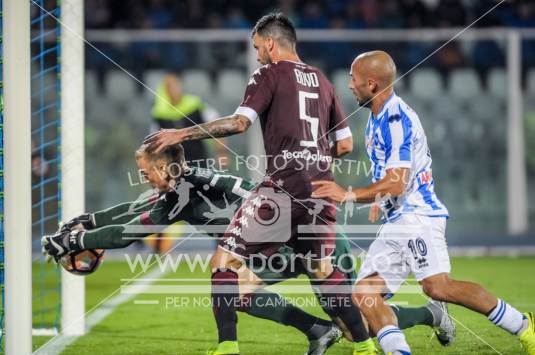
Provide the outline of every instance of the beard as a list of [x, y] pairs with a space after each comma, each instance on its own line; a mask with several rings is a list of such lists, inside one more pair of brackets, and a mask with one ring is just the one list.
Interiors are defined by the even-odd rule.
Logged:
[[360, 98], [362, 99], [357, 98], [357, 102], [359, 106], [369, 108], [371, 107], [372, 99], [371, 97], [367, 97], [363, 98]]
[[261, 65], [273, 64], [267, 52], [265, 53], [260, 53], [259, 57], [259, 61]]

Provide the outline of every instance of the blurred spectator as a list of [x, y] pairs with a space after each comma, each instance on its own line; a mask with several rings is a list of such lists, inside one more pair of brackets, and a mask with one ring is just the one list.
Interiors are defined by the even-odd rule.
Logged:
[[95, 0], [86, 2], [86, 13], [92, 14], [86, 17], [86, 27], [91, 28], [104, 28], [111, 27], [112, 23], [112, 18], [111, 9], [106, 6], [106, 0]]
[[504, 13], [508, 12], [511, 4], [507, 2], [503, 3], [497, 8], [489, 13], [489, 6], [492, 7], [496, 1], [492, 2], [482, 1], [476, 1], [473, 6], [471, 10], [472, 14], [469, 20], [472, 23], [474, 20], [479, 19], [473, 26], [480, 27], [499, 27], [504, 25], [503, 19], [504, 17]]
[[[168, 73], [164, 77], [157, 89], [157, 93], [154, 104], [152, 108], [152, 114], [154, 122], [154, 126], [150, 131], [155, 131], [159, 129], [179, 128], [183, 128], [210, 121], [218, 117], [218, 113], [204, 102], [197, 96], [185, 93], [181, 80], [174, 74]], [[201, 140], [184, 142], [183, 144], [187, 159], [192, 162], [196, 160], [204, 160], [209, 157], [206, 145], [213, 143], [218, 156], [226, 156], [226, 149], [220, 144], [211, 140]], [[204, 166], [203, 161], [199, 165]]]
[[[277, 9], [282, 12], [285, 13], [297, 26], [298, 20], [298, 15], [296, 12], [296, 0], [278, 0], [277, 3], [278, 7], [269, 10], [273, 10]], [[249, 20], [256, 21], [256, 19], [255, 19], [251, 19]]]
[[[34, 150], [32, 153], [31, 162], [32, 179], [32, 183], [34, 184], [41, 180], [45, 179], [49, 176], [50, 170], [48, 162], [40, 157], [40, 152]], [[33, 142], [32, 145], [33, 148]]]
[[339, 17], [343, 17], [344, 15], [344, 11], [348, 2], [347, 0], [329, 0], [331, 1], [326, 1], [326, 6], [328, 10], [328, 13], [332, 16]]
[[324, 12], [319, 2], [310, 2], [305, 5], [302, 16], [298, 23], [300, 27], [305, 28], [318, 28], [316, 29], [324, 28], [328, 28], [329, 22], [328, 18], [326, 17]]
[[486, 85], [486, 80], [487, 76], [485, 74], [491, 69], [497, 67], [503, 67], [505, 64], [505, 57], [503, 52], [498, 45], [496, 41], [487, 40], [483, 41], [477, 41], [474, 45], [472, 52], [472, 59], [474, 67], [477, 71], [483, 84]]
[[147, 17], [147, 11], [144, 6], [143, 6], [139, 3], [134, 5], [130, 8], [131, 20], [130, 20], [132, 29], [133, 28], [146, 29], [150, 28], [150, 23], [148, 18]]
[[224, 23], [224, 27], [227, 28], [232, 28], [239, 29], [248, 28], [250, 27], [250, 23], [248, 22], [244, 16], [243, 12], [238, 8], [232, 8], [229, 12], [227, 17]]
[[422, 1], [418, 0], [404, 0], [402, 3], [402, 9], [403, 16], [405, 20], [405, 25], [410, 28], [418, 28], [427, 27], [429, 22], [429, 12], [428, 8], [424, 5]]
[[364, 0], [359, 2], [360, 8], [365, 25], [365, 27], [370, 28], [374, 28], [379, 27], [380, 11], [378, 2], [374, 0]]
[[347, 19], [347, 27], [355, 29], [361, 29], [366, 27], [366, 25], [362, 17], [362, 14], [356, 2], [352, 2], [347, 5], [346, 10], [344, 14]]
[[[49, 178], [57, 173], [57, 168], [51, 167], [51, 165], [57, 166], [57, 164], [51, 164], [47, 161], [53, 153], [52, 148], [48, 149], [41, 147], [36, 147], [32, 140], [31, 147], [31, 179], [32, 187], [31, 191], [32, 197], [32, 221], [34, 222], [32, 229], [32, 235], [39, 238], [45, 231], [50, 232], [54, 231], [57, 226], [57, 218], [49, 218], [55, 216], [58, 211], [58, 203], [60, 197], [58, 193], [58, 181], [53, 179], [49, 180]], [[43, 223], [34, 223], [40, 221]], [[47, 199], [45, 202], [45, 196]]]
[[208, 29], [209, 28], [213, 29], [222, 28], [223, 26], [224, 21], [222, 17], [217, 13], [209, 13], [207, 17], [206, 24]]
[[205, 27], [204, 20], [204, 10], [202, 6], [202, 2], [197, 0], [188, 0], [186, 7], [183, 11], [188, 15], [183, 18], [181, 23], [183, 23], [185, 27], [198, 28]]
[[434, 12], [434, 20], [438, 25], [438, 27], [461, 27], [467, 24], [466, 21], [467, 16], [465, 7], [462, 4], [460, 0], [441, 0]]
[[459, 46], [459, 43], [455, 41], [452, 41], [439, 51], [435, 54], [436, 58], [436, 67], [441, 73], [446, 85], [447, 83], [447, 76], [452, 69], [458, 68], [466, 65], [466, 61], [462, 52]]
[[521, 1], [523, 2], [519, 2], [515, 9], [513, 10], [512, 15], [509, 19], [508, 24], [513, 27], [535, 27], [535, 4], [532, 2]]
[[395, 1], [384, 1], [380, 14], [380, 18], [377, 23], [379, 27], [384, 28], [400, 28], [405, 27], [405, 18], [400, 6], [399, 2]]
[[166, 28], [171, 27], [172, 21], [172, 15], [168, 5], [166, 6], [164, 0], [151, 0], [148, 12], [149, 27], [157, 29]]

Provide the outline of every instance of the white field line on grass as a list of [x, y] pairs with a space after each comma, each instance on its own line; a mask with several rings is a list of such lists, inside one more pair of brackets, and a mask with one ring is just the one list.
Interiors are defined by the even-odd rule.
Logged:
[[[87, 316], [86, 321], [86, 334], [88, 334], [93, 327], [98, 324], [114, 311], [117, 307], [133, 298], [137, 295], [145, 292], [146, 289], [150, 287], [150, 283], [145, 284], [139, 284], [132, 288], [130, 293], [121, 293], [111, 298], [104, 303]], [[34, 352], [33, 355], [58, 355], [68, 346], [78, 339], [78, 336], [66, 336], [60, 333], [58, 336]], [[160, 278], [164, 273], [158, 268], [157, 268], [146, 275], [150, 278]]]
[[158, 300], [136, 300], [135, 299], [134, 304], [139, 305], [157, 305], [161, 302]]
[[32, 331], [32, 336], [54, 336], [58, 335], [58, 331], [57, 328], [33, 328]]

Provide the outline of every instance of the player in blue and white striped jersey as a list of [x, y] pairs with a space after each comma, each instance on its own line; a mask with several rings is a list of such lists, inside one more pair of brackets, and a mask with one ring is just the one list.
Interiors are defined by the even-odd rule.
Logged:
[[371, 112], [365, 132], [367, 153], [372, 165], [373, 176], [371, 181], [378, 182], [384, 178], [388, 169], [397, 168], [409, 168], [410, 172], [404, 192], [400, 195], [393, 197], [385, 203], [388, 218], [391, 222], [404, 213], [411, 213], [435, 217], [448, 217], [448, 212], [444, 204], [439, 200], [434, 191], [434, 183], [432, 175], [432, 160], [423, 128], [417, 114], [396, 94], [392, 93], [384, 104], [380, 112], [376, 116]]
[[[418, 116], [392, 89], [397, 72], [393, 60], [386, 52], [374, 51], [359, 55], [352, 64], [349, 86], [361, 106], [367, 106], [371, 111], [366, 130], [366, 149], [373, 168], [372, 185], [349, 192], [332, 182], [320, 181], [313, 183], [317, 187], [312, 196], [318, 198], [328, 197], [338, 202], [351, 200], [363, 203], [372, 203], [380, 199], [386, 214], [386, 221], [371, 246], [359, 273], [354, 296], [370, 326], [370, 330], [375, 333], [385, 354], [410, 354], [410, 349], [391, 309], [382, 299], [383, 294], [396, 292], [412, 271], [425, 293], [435, 300], [457, 304], [487, 316], [490, 321], [512, 334], [517, 335], [528, 354], [535, 355], [535, 318], [533, 313], [522, 313], [502, 300], [497, 298], [478, 284], [450, 279], [449, 273], [451, 269], [445, 236], [446, 221], [448, 217], [448, 210], [435, 194], [431, 167], [432, 161], [425, 134]], [[378, 207], [371, 209], [369, 218], [372, 222], [378, 219]]]

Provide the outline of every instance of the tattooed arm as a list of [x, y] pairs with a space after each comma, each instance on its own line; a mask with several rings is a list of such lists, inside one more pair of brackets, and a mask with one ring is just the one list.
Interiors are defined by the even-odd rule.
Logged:
[[225, 117], [209, 122], [182, 129], [165, 129], [152, 134], [146, 137], [143, 143], [148, 144], [157, 152], [161, 151], [167, 146], [176, 144], [191, 140], [196, 140], [208, 138], [217, 138], [229, 136], [245, 132], [251, 125], [251, 121], [246, 117], [235, 113], [234, 115]]
[[184, 140], [195, 140], [209, 138], [215, 138], [224, 137], [244, 132], [251, 126], [251, 122], [247, 117], [240, 115], [232, 115], [199, 125], [194, 126], [183, 129], [184, 133]]

